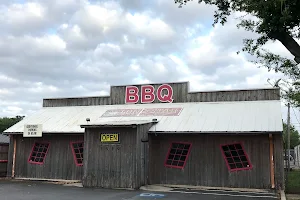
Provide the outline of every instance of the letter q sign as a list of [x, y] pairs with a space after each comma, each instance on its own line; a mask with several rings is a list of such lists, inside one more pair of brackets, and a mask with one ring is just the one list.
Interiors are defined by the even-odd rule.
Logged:
[[172, 103], [173, 101], [173, 88], [168, 84], [163, 84], [158, 87], [157, 91], [155, 91], [155, 88], [151, 85], [142, 85], [141, 88], [141, 92], [140, 92], [138, 87], [134, 86], [126, 86], [125, 97], [125, 103], [130, 103], [134, 104], [139, 102], [139, 99], [141, 103], [153, 103], [156, 97], [160, 102], [165, 102]]

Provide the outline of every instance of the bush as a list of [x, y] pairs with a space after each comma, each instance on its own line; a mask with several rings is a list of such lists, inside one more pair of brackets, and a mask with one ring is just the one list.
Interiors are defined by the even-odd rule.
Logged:
[[288, 177], [286, 185], [286, 193], [296, 194], [300, 194], [300, 170], [293, 170], [288, 173]]

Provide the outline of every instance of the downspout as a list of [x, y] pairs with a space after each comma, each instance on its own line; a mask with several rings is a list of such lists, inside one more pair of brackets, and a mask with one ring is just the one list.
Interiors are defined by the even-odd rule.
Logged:
[[275, 187], [275, 177], [274, 170], [275, 172], [274, 167], [274, 151], [273, 138], [272, 134], [269, 134], [269, 142], [270, 154], [269, 158], [270, 156], [270, 170], [271, 186], [273, 190]]

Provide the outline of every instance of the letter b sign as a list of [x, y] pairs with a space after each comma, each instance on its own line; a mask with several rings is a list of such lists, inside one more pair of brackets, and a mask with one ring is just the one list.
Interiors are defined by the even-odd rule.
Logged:
[[125, 103], [138, 103], [140, 99], [141, 104], [142, 103], [153, 103], [156, 97], [160, 102], [167, 102], [172, 103], [173, 101], [173, 90], [171, 86], [167, 84], [163, 84], [158, 87], [157, 91], [155, 91], [155, 88], [151, 85], [145, 85], [141, 86], [141, 91], [139, 91], [139, 88], [135, 86], [128, 86], [126, 87], [125, 96]]

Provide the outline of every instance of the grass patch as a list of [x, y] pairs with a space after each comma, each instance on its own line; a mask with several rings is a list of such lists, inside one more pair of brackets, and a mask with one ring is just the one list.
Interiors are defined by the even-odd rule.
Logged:
[[300, 170], [293, 170], [288, 173], [288, 178], [286, 186], [286, 193], [296, 194], [300, 194]]

